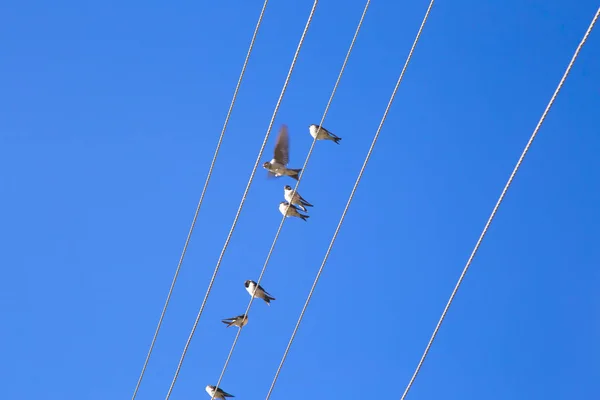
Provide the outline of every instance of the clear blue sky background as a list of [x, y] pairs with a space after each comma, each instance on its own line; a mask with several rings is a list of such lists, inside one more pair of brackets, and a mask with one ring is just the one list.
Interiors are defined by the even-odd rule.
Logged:
[[[0, 399], [128, 399], [132, 394], [189, 227], [262, 1], [165, 2], [93, 1], [6, 1], [0, 7], [1, 266]], [[411, 375], [491, 209], [599, 4], [592, 0], [441, 1], [436, 4], [273, 395], [272, 399], [364, 399], [376, 386], [378, 399], [398, 399]], [[600, 397], [599, 296], [600, 154], [600, 26], [593, 32], [513, 185], [461, 289], [427, 361], [408, 398], [412, 400], [445, 399], [591, 399]], [[221, 386], [241, 400], [264, 398], [428, 3], [421, 0], [410, 2], [373, 1], [325, 125], [344, 139], [341, 145], [318, 142], [299, 192], [315, 205], [309, 221], [287, 220], [262, 284], [278, 299], [269, 307], [256, 301]], [[257, 154], [312, 3], [271, 0], [175, 292], [138, 398], [163, 399], [166, 393]], [[289, 179], [267, 180], [262, 168], [257, 174], [171, 399], [208, 398], [203, 387], [216, 382], [235, 334], [219, 320], [243, 312], [249, 299], [242, 282], [257, 278], [281, 217], [277, 208]], [[361, 0], [338, 0], [319, 4], [263, 159], [269, 159], [279, 124], [287, 123], [291, 136], [291, 167], [301, 166], [312, 140], [306, 127], [319, 122], [365, 2]]]

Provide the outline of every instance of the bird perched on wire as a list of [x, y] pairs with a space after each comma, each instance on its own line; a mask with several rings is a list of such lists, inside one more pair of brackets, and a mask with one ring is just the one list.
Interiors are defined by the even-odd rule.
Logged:
[[314, 206], [308, 202], [297, 192], [294, 195], [292, 201], [292, 194], [293, 190], [290, 185], [286, 185], [284, 188], [284, 197], [287, 202], [296, 205], [305, 212], [307, 212], [306, 206], [310, 207]]
[[248, 293], [255, 298], [262, 298], [269, 306], [271, 300], [276, 300], [270, 294], [259, 285], [255, 282], [251, 280], [246, 280], [244, 284]]
[[291, 169], [286, 167], [289, 161], [289, 139], [288, 130], [286, 125], [282, 125], [277, 138], [275, 146], [273, 160], [263, 163], [263, 167], [268, 171], [268, 176], [273, 176], [278, 177], [285, 176], [289, 176], [298, 181], [301, 169]]
[[222, 320], [223, 323], [227, 324], [227, 327], [234, 326], [240, 327], [241, 328], [245, 326], [248, 322], [248, 317], [244, 314], [235, 317], [229, 318]]
[[305, 221], [310, 217], [307, 215], [301, 214], [296, 206], [290, 204], [286, 201], [282, 201], [279, 206], [279, 211], [280, 209], [281, 214], [287, 217], [299, 217]]
[[225, 399], [227, 397], [236, 397], [232, 395], [213, 385], [207, 385], [205, 389], [208, 394], [212, 397], [216, 399], [217, 398]]
[[334, 141], [337, 145], [343, 139], [334, 134], [327, 130], [323, 127], [315, 124], [309, 125], [309, 133], [313, 138], [313, 140], [316, 136], [317, 140], [329, 140]]

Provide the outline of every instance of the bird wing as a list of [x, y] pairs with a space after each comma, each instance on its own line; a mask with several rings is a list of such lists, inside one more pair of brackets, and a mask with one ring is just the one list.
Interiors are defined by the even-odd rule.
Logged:
[[335, 138], [339, 138], [338, 136], [332, 133], [332, 132], [321, 126], [316, 125], [318, 131], [318, 129], [319, 129], [324, 132], [324, 133], [329, 135]]
[[305, 204], [303, 205], [310, 205], [310, 203], [304, 199], [301, 195], [298, 194], [299, 200], [304, 203], [307, 203]]
[[278, 162], [285, 166], [289, 161], [289, 139], [288, 130], [286, 125], [282, 125], [279, 132], [275, 146], [274, 155], [274, 159]]
[[331, 136], [335, 138], [339, 139], [339, 137], [330, 131], [326, 130], [327, 129], [323, 128], [322, 129]]
[[259, 289], [265, 293], [266, 295], [270, 296], [270, 293], [269, 293], [263, 288], [259, 285], [258, 284], [258, 289]]

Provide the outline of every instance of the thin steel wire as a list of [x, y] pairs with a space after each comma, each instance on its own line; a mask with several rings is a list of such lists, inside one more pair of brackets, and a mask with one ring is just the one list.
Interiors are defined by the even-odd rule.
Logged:
[[272, 127], [292, 74], [300, 51], [302, 47], [306, 34], [310, 26], [318, 1], [319, 0], [315, 0], [310, 14], [296, 50], [283, 87], [277, 102], [265, 136], [242, 198], [231, 228], [219, 257], [204, 298], [190, 334], [184, 348], [173, 379], [165, 399], [168, 400], [172, 392], [180, 371], [186, 354], [202, 314], [213, 285], [225, 252], [227, 248], [235, 228], [257, 169], [270, 134]]
[[540, 119], [522, 153], [505, 186], [468, 260], [449, 299], [420, 360], [413, 375], [406, 388], [400, 400], [405, 399], [415, 380], [424, 362], [441, 326], [458, 290], [494, 218], [513, 180], [537, 134], [565, 81], [574, 63], [593, 28], [600, 14], [600, 7], [596, 13], [583, 38], [576, 50], [565, 72]]
[[228, 124], [245, 72], [260, 27], [262, 23], [263, 17], [269, 0], [265, 0], [258, 20], [256, 25], [246, 57], [231, 101], [219, 139], [217, 144], [201, 194], [182, 252], [161, 314], [149, 349], [131, 400], [135, 400], [137, 394], [143, 378], [163, 321], [185, 256], [203, 201], [223, 139]]
[[354, 185], [348, 200], [332, 238], [323, 260], [297, 322], [275, 375], [265, 400], [269, 400], [277, 380], [296, 335], [307, 308], [331, 251], [337, 237], [361, 179], [378, 139], [381, 130], [384, 124], [397, 92], [421, 35], [422, 31], [431, 11], [434, 1], [432, 0], [429, 5], [405, 63], [393, 91], [366, 157]]
[[[371, 0], [367, 0], [366, 4], [347, 53], [339, 74], [319, 125], [322, 126], [340, 82], [361, 27]], [[259, 285], [265, 272], [276, 244], [286, 218], [287, 217], [283, 217], [277, 231], [258, 279], [256, 282]], [[242, 329], [239, 328], [232, 345], [217, 383], [215, 387], [219, 387], [219, 386], [228, 366]], [[297, 187], [304, 172], [311, 155], [316, 139], [314, 139], [311, 147], [306, 158], [302, 168], [302, 172], [292, 194], [295, 193]], [[244, 315], [248, 315], [255, 297], [251, 297]], [[211, 399], [214, 399], [214, 395]]]

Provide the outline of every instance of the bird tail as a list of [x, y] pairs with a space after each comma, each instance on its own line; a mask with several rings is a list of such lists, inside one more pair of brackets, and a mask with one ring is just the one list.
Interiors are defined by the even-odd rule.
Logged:
[[234, 321], [232, 321], [222, 320], [223, 323], [227, 325], [227, 327], [229, 327], [233, 325], [234, 323]]
[[289, 176], [296, 180], [299, 180], [299, 173], [300, 173], [302, 169], [287, 169]]
[[305, 221], [311, 216], [299, 214], [300, 218]]
[[339, 137], [332, 137], [332, 139], [336, 144], [340, 144], [339, 142], [343, 139]]

